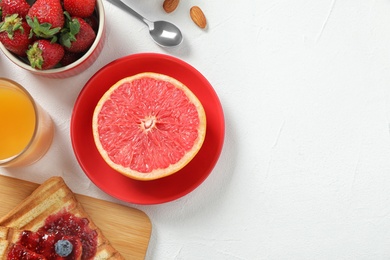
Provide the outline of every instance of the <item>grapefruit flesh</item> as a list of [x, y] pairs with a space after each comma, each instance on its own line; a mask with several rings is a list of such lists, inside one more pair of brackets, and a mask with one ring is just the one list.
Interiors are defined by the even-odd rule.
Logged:
[[201, 148], [206, 135], [206, 117], [204, 109], [200, 101], [184, 84], [169, 76], [150, 72], [146, 72], [122, 79], [112, 86], [102, 97], [95, 108], [92, 125], [95, 144], [99, 152], [108, 165], [117, 171], [130, 178], [141, 180], [153, 180], [170, 175], [178, 171], [188, 164]]

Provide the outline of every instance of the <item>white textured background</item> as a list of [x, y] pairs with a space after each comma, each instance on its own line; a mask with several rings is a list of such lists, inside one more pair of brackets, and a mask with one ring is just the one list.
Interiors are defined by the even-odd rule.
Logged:
[[[72, 107], [82, 87], [97, 70], [114, 59], [134, 53], [145, 52], [167, 53], [182, 59], [197, 68], [212, 84], [220, 98], [225, 113], [226, 127], [225, 144], [219, 161], [211, 175], [198, 189], [178, 200], [160, 205], [144, 206], [125, 204], [143, 210], [151, 219], [154, 228], [146, 259], [390, 259], [390, 0], [286, 0], [206, 1], [184, 0], [173, 14], [166, 14], [162, 9], [162, 0], [126, 0], [136, 9], [151, 19], [167, 19], [177, 24], [184, 31], [185, 41], [182, 46], [169, 50], [158, 47], [150, 40], [146, 26], [109, 3], [105, 2], [107, 21], [107, 44], [101, 55], [91, 68], [80, 75], [65, 80], [47, 79], [28, 74], [15, 66], [0, 54], [0, 76], [13, 79], [24, 85], [51, 115], [56, 123], [56, 133], [53, 145], [47, 155], [33, 166], [16, 170], [0, 169], [1, 174], [38, 182], [42, 182], [51, 175], [61, 175], [75, 192], [122, 203], [110, 197], [91, 184], [78, 165], [72, 151], [69, 130]], [[207, 16], [209, 27], [204, 31], [196, 27], [189, 18], [188, 12], [192, 5], [199, 5]]]

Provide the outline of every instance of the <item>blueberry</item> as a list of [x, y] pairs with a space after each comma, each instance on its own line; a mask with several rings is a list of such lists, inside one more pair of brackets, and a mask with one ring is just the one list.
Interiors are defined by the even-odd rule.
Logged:
[[73, 247], [72, 243], [67, 240], [58, 240], [55, 245], [55, 251], [58, 255], [62, 257], [66, 257], [72, 253]]

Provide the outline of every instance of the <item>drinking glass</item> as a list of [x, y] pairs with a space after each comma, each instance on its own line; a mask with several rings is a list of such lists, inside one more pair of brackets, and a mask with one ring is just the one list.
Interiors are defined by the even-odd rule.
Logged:
[[48, 113], [38, 104], [34, 100], [27, 90], [15, 81], [5, 78], [0, 78], [0, 167], [16, 167], [29, 165], [39, 160], [48, 150], [52, 142], [54, 131], [54, 125], [52, 120]]

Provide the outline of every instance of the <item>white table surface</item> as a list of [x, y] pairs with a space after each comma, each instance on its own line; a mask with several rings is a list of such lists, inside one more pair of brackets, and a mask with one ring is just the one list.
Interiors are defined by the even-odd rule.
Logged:
[[[175, 13], [167, 14], [162, 10], [162, 0], [126, 0], [136, 9], [151, 19], [165, 19], [174, 22], [183, 30], [185, 41], [179, 48], [164, 49], [153, 43], [144, 24], [109, 3], [104, 1], [107, 20], [106, 46], [98, 59], [88, 70], [77, 76], [61, 80], [34, 76], [13, 65], [4, 55], [0, 54], [0, 76], [10, 78], [24, 85], [53, 118], [56, 128], [54, 141], [47, 155], [33, 166], [17, 169], [0, 169], [1, 174], [41, 183], [52, 175], [61, 175], [75, 192], [128, 205], [142, 210], [151, 218], [153, 229], [146, 259], [390, 259], [390, 0], [380, 0], [266, 1], [262, 0], [232, 1], [182, 1]], [[225, 113], [226, 129], [225, 142], [219, 161], [210, 175], [196, 190], [178, 200], [158, 205], [137, 205], [121, 202], [111, 197], [92, 184], [80, 168], [73, 153], [70, 138], [70, 121], [73, 105], [80, 91], [88, 79], [103, 66], [120, 57], [141, 52], [152, 52], [169, 54], [184, 60], [199, 70], [212, 84], [220, 99]], [[192, 5], [198, 5], [205, 11], [209, 26], [206, 31], [195, 26], [189, 17], [189, 10]]]

